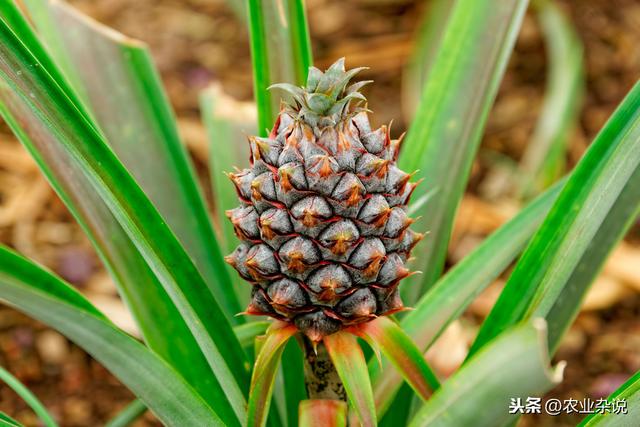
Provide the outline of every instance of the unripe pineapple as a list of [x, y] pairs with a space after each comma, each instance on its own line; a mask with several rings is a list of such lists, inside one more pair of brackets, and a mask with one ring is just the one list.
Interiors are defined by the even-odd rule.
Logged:
[[348, 86], [350, 79], [362, 69], [346, 71], [341, 58], [324, 73], [312, 66], [305, 89], [282, 83], [274, 86], [289, 92], [294, 101], [282, 109], [268, 138], [250, 137], [251, 167], [230, 175], [237, 189], [242, 206], [227, 212], [242, 243], [226, 260], [253, 286], [252, 299], [246, 313], [271, 316], [294, 324], [314, 342], [345, 327], [398, 311], [403, 307], [397, 289], [400, 280], [410, 274], [405, 263], [412, 249], [422, 236], [409, 228], [412, 221], [406, 214], [406, 205], [416, 184], [409, 183], [410, 176], [395, 166], [401, 140], [391, 140], [386, 125], [376, 130], [371, 129], [360, 88], [369, 82], [360, 82]]

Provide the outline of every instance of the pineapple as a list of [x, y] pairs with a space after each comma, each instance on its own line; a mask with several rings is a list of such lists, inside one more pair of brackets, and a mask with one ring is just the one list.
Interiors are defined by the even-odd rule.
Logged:
[[241, 206], [227, 212], [242, 243], [226, 260], [253, 286], [252, 300], [245, 313], [270, 316], [293, 324], [315, 343], [342, 329], [403, 309], [398, 290], [399, 281], [410, 274], [405, 265], [412, 248], [423, 237], [409, 228], [412, 222], [406, 212], [406, 206], [416, 184], [409, 182], [410, 175], [395, 166], [401, 140], [391, 140], [387, 126], [372, 131], [368, 118], [364, 97], [359, 91], [368, 81], [348, 85], [361, 68], [345, 71], [343, 58], [323, 72], [311, 66], [306, 87], [301, 88], [286, 84], [273, 85], [291, 94], [292, 102], [284, 105], [268, 138], [250, 137], [251, 167], [229, 175], [236, 187]]

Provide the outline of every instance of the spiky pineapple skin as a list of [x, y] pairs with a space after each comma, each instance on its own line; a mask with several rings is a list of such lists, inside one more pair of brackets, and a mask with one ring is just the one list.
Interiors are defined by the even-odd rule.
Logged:
[[[345, 86], [354, 71], [345, 72], [340, 60], [324, 74], [312, 67], [309, 82], [303, 92], [294, 92], [295, 103], [282, 110], [268, 138], [250, 137], [251, 167], [229, 175], [236, 188], [242, 206], [227, 212], [242, 243], [226, 260], [253, 286], [252, 300], [245, 313], [270, 316], [293, 323], [314, 342], [347, 326], [369, 321], [377, 316], [393, 313], [403, 308], [398, 291], [398, 283], [410, 273], [405, 264], [412, 249], [422, 236], [409, 228], [412, 221], [407, 215], [406, 206], [416, 184], [409, 182], [410, 175], [395, 166], [401, 141], [391, 140], [387, 126], [372, 131], [366, 110], [351, 105], [354, 101], [363, 99], [357, 91], [361, 85]], [[316, 93], [329, 94], [332, 104], [312, 105]]]

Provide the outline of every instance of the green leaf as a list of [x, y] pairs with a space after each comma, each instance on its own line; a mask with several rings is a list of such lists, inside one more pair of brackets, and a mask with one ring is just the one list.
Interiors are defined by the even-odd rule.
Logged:
[[200, 92], [200, 102], [201, 116], [206, 128], [209, 144], [209, 162], [215, 205], [219, 226], [222, 231], [221, 240], [224, 244], [225, 251], [229, 253], [235, 249], [238, 244], [238, 240], [231, 222], [226, 216], [225, 212], [238, 206], [239, 202], [235, 188], [225, 174], [231, 172], [236, 168], [242, 169], [249, 166], [249, 147], [246, 135], [256, 134], [256, 116], [255, 107], [251, 104], [237, 101], [224, 93], [221, 87], [216, 84]]
[[[415, 307], [400, 322], [401, 327], [417, 345], [421, 352], [425, 352], [451, 322], [458, 318], [477, 296], [503, 272], [522, 250], [530, 238], [536, 231], [554, 202], [565, 181], [558, 183], [537, 198], [510, 220], [488, 237], [469, 254], [444, 275], [418, 302]], [[376, 390], [385, 390], [385, 394], [392, 396], [396, 394], [401, 384], [402, 378], [393, 369], [386, 369], [382, 372], [376, 364], [370, 364], [370, 374]]]
[[563, 333], [574, 318], [583, 297], [613, 246], [619, 241], [630, 224], [640, 212], [640, 82], [630, 92], [598, 135], [574, 170], [554, 205], [517, 264], [497, 302], [484, 323], [470, 351], [470, 355], [508, 327], [526, 319], [545, 317], [550, 326], [549, 346], [554, 349]]
[[[162, 329], [155, 330], [160, 347], [182, 371], [191, 373], [189, 380], [194, 382], [213, 380], [212, 376], [200, 369], [201, 378], [195, 377], [198, 347], [185, 340], [191, 332], [219, 383], [210, 382], [211, 393], [223, 401], [228, 400], [233, 412], [223, 405], [225, 422], [238, 422], [244, 415], [244, 388], [248, 381], [244, 354], [228, 322], [190, 258], [161, 218], [156, 209], [107, 145], [102, 137], [80, 112], [60, 86], [53, 81], [49, 73], [2, 20], [0, 24], [0, 100], [3, 105], [1, 113], [14, 132], [29, 151], [63, 200], [96, 243], [112, 247], [113, 251], [101, 253], [104, 259], [131, 273], [127, 277], [136, 278], [134, 272], [146, 275], [152, 274], [166, 294], [161, 294], [158, 286], [130, 296], [141, 299], [128, 301], [130, 307], [157, 310], [155, 321]], [[168, 324], [183, 334], [163, 337], [159, 333], [166, 332], [165, 321], [184, 322], [188, 331], [178, 323]], [[133, 254], [134, 259], [120, 257]], [[112, 269], [117, 278], [118, 270]]]
[[225, 425], [216, 414], [184, 379], [158, 356], [115, 326], [74, 289], [43, 269], [0, 245], [0, 300], [13, 307], [54, 328], [84, 349], [108, 369], [149, 407], [161, 421], [170, 426], [203, 425]]
[[[18, 35], [21, 41], [39, 60], [40, 64], [45, 67], [54, 80], [61, 86], [86, 118], [89, 122], [91, 117], [77, 94], [72, 90], [68, 76], [64, 75], [59, 67], [61, 64], [55, 64], [49, 53], [43, 46], [18, 7], [16, 1], [2, 1], [0, 4], [0, 13], [2, 17], [7, 23], [10, 28]], [[38, 8], [33, 15], [39, 18], [42, 15], [46, 16], [46, 12], [44, 8]]]
[[279, 397], [284, 399], [284, 408], [286, 408], [287, 424], [290, 427], [294, 427], [299, 424], [298, 413], [299, 403], [308, 398], [304, 380], [305, 375], [304, 373], [303, 360], [304, 356], [299, 344], [296, 340], [291, 340], [286, 346], [281, 359], [281, 364], [284, 368], [280, 370], [283, 376], [282, 389], [276, 389], [277, 395], [274, 397]]
[[4, 412], [0, 411], [0, 426], [9, 427], [24, 427], [23, 425], [16, 420], [10, 417], [6, 414]]
[[279, 109], [280, 100], [269, 93], [268, 88], [275, 83], [289, 83], [300, 85], [305, 83], [309, 66], [312, 65], [312, 53], [303, 0], [248, 0], [249, 26], [250, 41], [254, 75], [254, 95], [258, 111], [258, 130], [260, 136], [266, 136], [273, 124]]
[[[426, 362], [422, 353], [403, 330], [393, 321], [387, 317], [381, 317], [374, 320], [352, 328], [351, 331], [369, 342], [375, 347], [379, 348], [401, 374], [413, 389], [423, 400], [427, 400], [433, 391], [440, 387], [440, 383], [437, 377]], [[394, 395], [384, 387], [379, 387], [374, 382], [374, 397], [378, 415], [383, 414], [392, 402]], [[372, 361], [368, 364], [372, 367], [377, 361]]]
[[255, 338], [260, 335], [264, 334], [272, 323], [271, 321], [256, 321], [252, 322], [249, 322], [242, 325], [235, 326], [233, 329], [236, 336], [242, 347], [246, 348], [254, 345]]
[[442, 37], [455, 2], [450, 0], [431, 0], [418, 28], [417, 40], [402, 75], [402, 101], [403, 113], [408, 122], [411, 121], [419, 104], [422, 90], [442, 40]]
[[317, 399], [315, 400], [305, 400], [300, 402], [299, 411], [300, 422], [299, 427], [347, 427], [347, 406], [345, 402], [337, 400], [325, 400]]
[[258, 136], [267, 136], [268, 130], [272, 127], [275, 117], [273, 103], [268, 88], [270, 85], [270, 74], [267, 47], [266, 27], [263, 13], [262, 0], [248, 0], [249, 31], [254, 83], [254, 99], [257, 105], [258, 117]]
[[563, 336], [579, 312], [580, 304], [593, 280], [597, 277], [605, 260], [611, 251], [624, 236], [629, 228], [640, 213], [640, 167], [636, 169], [621, 192], [577, 265], [573, 270], [564, 287], [550, 309], [547, 319], [550, 328], [549, 333], [549, 344], [553, 354], [557, 348]]
[[[200, 100], [201, 116], [206, 128], [209, 145], [209, 154], [210, 176], [212, 182], [214, 205], [217, 216], [219, 233], [219, 239], [226, 253], [231, 253], [239, 243], [231, 222], [226, 216], [226, 211], [236, 208], [239, 203], [235, 187], [225, 175], [237, 168], [244, 168], [249, 166], [249, 153], [247, 139], [247, 135], [256, 134], [256, 117], [255, 106], [250, 103], [237, 101], [226, 95], [218, 85], [214, 85], [200, 93]], [[230, 289], [234, 290], [239, 301], [246, 302], [250, 300], [251, 287], [243, 280], [231, 266], [225, 265], [230, 274], [232, 285]]]
[[129, 404], [115, 417], [108, 422], [104, 427], [126, 427], [130, 425], [147, 411], [146, 405], [140, 399], [135, 399]]
[[549, 359], [545, 336], [546, 326], [544, 320], [538, 319], [531, 324], [524, 324], [513, 328], [498, 337], [470, 360], [468, 364], [452, 375], [419, 411], [410, 423], [411, 427], [425, 426], [488, 427], [500, 426], [516, 419], [517, 415], [509, 414], [510, 399], [521, 399], [542, 394], [561, 381], [564, 364], [560, 364], [555, 370], [549, 371]]
[[[610, 413], [594, 414], [584, 419], [579, 425], [579, 427], [592, 427], [596, 426], [607, 427], [635, 427], [640, 416], [640, 370], [620, 387], [610, 395], [607, 401], [613, 403], [613, 408]], [[616, 401], [620, 402], [625, 401], [626, 409], [625, 413], [615, 413], [616, 407]]]
[[435, 191], [429, 208], [417, 223], [418, 227], [430, 233], [415, 253], [420, 254], [414, 267], [425, 274], [408, 280], [409, 284], [402, 287], [406, 303], [413, 304], [422, 292], [430, 287], [440, 276], [445, 262], [447, 248], [457, 207], [462, 196], [479, 143], [489, 110], [494, 99], [527, 6], [527, 0], [460, 0], [455, 2], [437, 54], [433, 61], [418, 110], [407, 135], [400, 158], [400, 168], [409, 171], [418, 170], [415, 177], [426, 181], [416, 189], [415, 198], [429, 191]]
[[59, 39], [60, 45], [51, 50], [59, 63], [67, 63], [73, 75], [76, 91], [85, 95], [86, 103], [110, 146], [153, 203], [192, 259], [229, 319], [232, 323], [243, 322], [244, 318], [235, 316], [242, 309], [233, 289], [228, 286], [230, 276], [223, 261], [221, 250], [212, 229], [202, 195], [196, 183], [196, 177], [186, 151], [179, 138], [174, 116], [147, 46], [142, 42], [127, 37], [83, 15], [62, 1], [27, 0], [31, 10], [38, 10], [36, 22], [44, 40], [50, 44]]
[[[379, 421], [379, 427], [395, 427], [399, 425], [404, 426], [408, 425], [409, 420], [412, 416], [412, 412], [414, 405], [415, 393], [406, 382], [402, 382], [402, 378], [394, 370], [394, 374], [398, 377], [398, 382], [401, 386], [396, 393], [390, 406], [382, 414], [378, 410], [378, 416], [382, 417]], [[376, 385], [374, 382], [374, 394]], [[371, 365], [370, 367], [370, 374], [371, 372]], [[372, 377], [372, 382], [374, 381]]]
[[344, 386], [350, 404], [355, 411], [359, 420], [363, 427], [371, 427], [377, 424], [375, 403], [371, 384], [368, 373], [366, 361], [357, 339], [352, 335], [346, 332], [339, 332], [323, 338], [323, 342], [326, 348], [338, 374]]
[[553, 0], [539, 0], [534, 3], [548, 51], [548, 75], [544, 103], [532, 137], [523, 154], [520, 166], [520, 172], [522, 180], [521, 191], [524, 195], [534, 194], [547, 187], [559, 177], [564, 168], [564, 158], [571, 131], [575, 128], [584, 89], [584, 78], [583, 47], [570, 21]]
[[[48, 164], [34, 151], [33, 142], [9, 110], [0, 101], [0, 112], [16, 134], [36, 158], [50, 182], [92, 241], [102, 259], [114, 278], [121, 294], [136, 320], [147, 344], [171, 364], [209, 401], [224, 399], [224, 392], [212, 376], [206, 359], [181, 316], [154, 273], [103, 200], [86, 182], [79, 181], [64, 161], [56, 160]], [[35, 67], [43, 67], [51, 75], [60, 78], [61, 74], [50, 59], [34, 34], [12, 2], [3, 2], [0, 9], [3, 18], [12, 25], [12, 30], [18, 34], [21, 41], [27, 41], [31, 51], [38, 54], [37, 60], [30, 63]], [[57, 82], [71, 99], [77, 99], [63, 79]], [[14, 96], [0, 83], [0, 97], [6, 100]], [[222, 415], [225, 419], [227, 409], [223, 408]], [[164, 322], [158, 322], [157, 318], [162, 318]], [[24, 109], [21, 114], [29, 114]], [[96, 126], [87, 121], [87, 125]], [[83, 116], [88, 119], [88, 113]]]
[[[0, 367], [0, 382], [4, 382], [8, 386], [31, 408], [46, 427], [57, 427], [58, 425], [44, 406], [32, 392], [8, 371], [1, 366]], [[0, 286], [2, 286], [2, 274], [0, 270]], [[2, 261], [0, 258], [0, 269]], [[14, 420], [8, 420], [9, 423]], [[0, 251], [3, 249], [0, 246]], [[1, 251], [0, 256], [3, 255]]]
[[489, 236], [441, 278], [418, 302], [414, 308], [401, 320], [401, 326], [422, 351], [426, 351], [429, 347], [454, 319], [459, 317], [472, 301], [506, 269], [522, 250], [542, 222], [561, 191], [564, 181], [555, 185], [537, 198]]
[[287, 342], [297, 331], [295, 327], [289, 324], [282, 322], [277, 322], [272, 325], [267, 332], [266, 338], [261, 344], [257, 352], [257, 357], [253, 371], [249, 396], [247, 426], [250, 427], [263, 427], [266, 425], [273, 389], [276, 374], [284, 347]]

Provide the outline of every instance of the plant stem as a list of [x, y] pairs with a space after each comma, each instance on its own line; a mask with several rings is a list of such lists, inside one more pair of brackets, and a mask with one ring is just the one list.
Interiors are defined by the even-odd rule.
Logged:
[[315, 349], [308, 338], [303, 336], [301, 345], [304, 350], [305, 356], [304, 372], [305, 376], [305, 384], [309, 399], [327, 399], [347, 401], [346, 393], [342, 383], [323, 343], [319, 343]]

